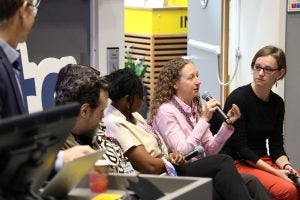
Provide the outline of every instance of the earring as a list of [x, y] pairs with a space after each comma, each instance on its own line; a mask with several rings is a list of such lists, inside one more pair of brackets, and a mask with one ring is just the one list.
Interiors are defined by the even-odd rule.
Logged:
[[276, 78], [275, 85], [277, 88], [277, 80]]

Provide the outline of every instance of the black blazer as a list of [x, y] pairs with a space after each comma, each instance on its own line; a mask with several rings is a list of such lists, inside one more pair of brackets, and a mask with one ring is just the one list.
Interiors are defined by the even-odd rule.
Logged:
[[4, 118], [26, 113], [22, 100], [21, 94], [19, 90], [13, 67], [10, 63], [2, 48], [0, 46], [0, 118]]

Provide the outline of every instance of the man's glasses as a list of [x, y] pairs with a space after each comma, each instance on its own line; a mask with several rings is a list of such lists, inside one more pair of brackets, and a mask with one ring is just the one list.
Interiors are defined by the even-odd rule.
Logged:
[[34, 15], [36, 16], [38, 11], [38, 7], [40, 4], [41, 0], [31, 0], [33, 1], [28, 1], [28, 4], [32, 6], [33, 6], [34, 10], [32, 11], [34, 11]]
[[253, 70], [257, 71], [255, 72], [260, 72], [262, 69], [264, 73], [270, 75], [275, 71], [281, 70], [277, 68], [278, 69], [264, 68], [258, 65], [254, 65]]
[[32, 0], [31, 3], [34, 7], [38, 8], [38, 7], [40, 4], [41, 0]]

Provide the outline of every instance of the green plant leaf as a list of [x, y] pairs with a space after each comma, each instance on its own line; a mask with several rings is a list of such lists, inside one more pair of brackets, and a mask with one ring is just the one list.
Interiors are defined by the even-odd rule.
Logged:
[[126, 47], [125, 52], [126, 56], [125, 68], [129, 68], [141, 79], [143, 78], [146, 72], [147, 67], [148, 66], [144, 65], [145, 59], [143, 58], [141, 59], [139, 58], [134, 61], [134, 59], [132, 57], [132, 53], [130, 52], [130, 48], [134, 45], [128, 45], [130, 46]]

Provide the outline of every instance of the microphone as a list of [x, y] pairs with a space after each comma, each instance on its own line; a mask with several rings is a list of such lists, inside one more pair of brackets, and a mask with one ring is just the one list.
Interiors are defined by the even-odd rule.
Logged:
[[[225, 122], [229, 125], [232, 125], [232, 122], [228, 117], [218, 105], [216, 111], [219, 117]], [[201, 97], [206, 101], [208, 101], [214, 98], [210, 95], [210, 93], [206, 91]]]
[[296, 176], [298, 175], [293, 174], [289, 174], [288, 176], [299, 188], [300, 184], [300, 177]]
[[204, 152], [204, 148], [200, 145], [199, 145], [197, 146], [196, 146], [194, 150], [189, 153], [185, 155], [184, 154], [184, 159], [187, 160], [189, 160], [195, 157], [196, 156], [201, 154], [202, 156]]

